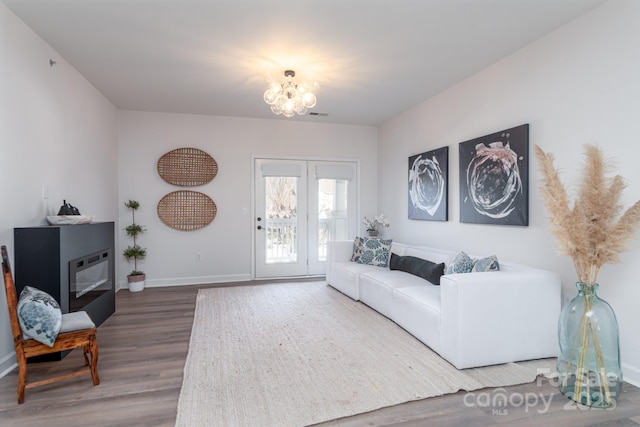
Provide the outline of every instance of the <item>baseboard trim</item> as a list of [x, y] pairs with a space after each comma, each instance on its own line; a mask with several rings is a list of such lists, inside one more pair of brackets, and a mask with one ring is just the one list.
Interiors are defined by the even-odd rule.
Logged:
[[0, 378], [2, 378], [12, 371], [18, 366], [15, 360], [15, 351], [12, 352], [4, 356], [0, 361]]
[[[184, 277], [184, 278], [156, 279], [146, 279], [145, 287], [160, 287], [181, 286], [198, 285], [218, 283], [237, 282], [250, 281], [252, 277], [248, 274], [239, 274], [235, 275], [207, 276]], [[118, 290], [123, 289], [128, 289], [128, 283], [125, 281], [120, 281], [117, 286]]]
[[640, 369], [636, 367], [623, 363], [622, 364], [623, 376], [623, 380], [637, 387], [640, 387]]

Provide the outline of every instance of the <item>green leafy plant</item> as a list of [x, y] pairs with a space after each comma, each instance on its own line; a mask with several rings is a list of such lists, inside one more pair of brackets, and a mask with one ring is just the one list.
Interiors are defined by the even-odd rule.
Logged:
[[146, 230], [140, 225], [135, 222], [135, 212], [140, 206], [139, 202], [134, 200], [130, 200], [124, 203], [126, 207], [130, 209], [132, 214], [132, 223], [125, 228], [126, 235], [133, 238], [133, 245], [128, 246], [123, 252], [123, 256], [130, 262], [133, 258], [134, 266], [133, 271], [129, 274], [130, 276], [143, 275], [143, 271], [138, 270], [137, 266], [137, 262], [146, 258], [147, 253], [146, 249], [137, 244], [137, 237]]

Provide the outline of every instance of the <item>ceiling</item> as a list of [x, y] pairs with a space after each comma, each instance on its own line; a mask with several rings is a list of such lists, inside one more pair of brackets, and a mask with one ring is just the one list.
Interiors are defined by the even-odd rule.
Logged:
[[[604, 0], [230, 0], [0, 0], [73, 66], [119, 109], [369, 125], [378, 125], [472, 75], [601, 4]], [[320, 83], [317, 105], [311, 110], [328, 116], [300, 116], [290, 119], [274, 115], [262, 99], [269, 75], [280, 77], [290, 67], [299, 75], [314, 76]]]

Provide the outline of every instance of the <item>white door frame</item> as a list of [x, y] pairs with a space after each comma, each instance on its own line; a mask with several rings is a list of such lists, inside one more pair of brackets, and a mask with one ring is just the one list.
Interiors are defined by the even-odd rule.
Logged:
[[[354, 238], [359, 229], [357, 218], [360, 218], [360, 160], [351, 158], [335, 158], [313, 157], [291, 156], [263, 155], [251, 155], [250, 165], [251, 177], [251, 217], [249, 223], [252, 228], [251, 237], [251, 278], [256, 281], [256, 231], [256, 214], [255, 164], [255, 159], [276, 160], [295, 160], [311, 162], [344, 162], [355, 163], [355, 178], [356, 182], [355, 189], [355, 214], [356, 222], [354, 232]], [[311, 274], [303, 277], [320, 277], [324, 274]]]

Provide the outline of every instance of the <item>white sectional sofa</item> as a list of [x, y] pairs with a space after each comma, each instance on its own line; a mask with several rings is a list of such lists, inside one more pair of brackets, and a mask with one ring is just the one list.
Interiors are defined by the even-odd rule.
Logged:
[[[447, 274], [441, 277], [439, 286], [412, 274], [397, 270], [352, 262], [353, 241], [329, 241], [326, 277], [328, 284], [355, 300], [359, 300], [395, 322], [459, 369], [558, 356], [557, 323], [561, 307], [561, 283], [557, 274], [499, 260], [500, 271]], [[457, 253], [431, 248], [410, 246], [394, 243], [390, 251], [399, 256], [410, 256], [448, 265]]]

